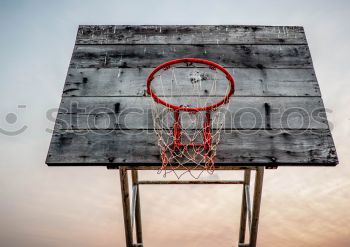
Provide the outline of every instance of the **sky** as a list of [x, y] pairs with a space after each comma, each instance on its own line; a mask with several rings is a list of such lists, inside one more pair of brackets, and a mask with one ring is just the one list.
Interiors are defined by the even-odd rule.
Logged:
[[[350, 54], [350, 38], [349, 21], [350, 1], [319, 1], [206, 1], [179, 0], [175, 1], [74, 1], [30, 1], [0, 0], [0, 71], [0, 246], [12, 247], [71, 246], [124, 246], [124, 236], [118, 171], [98, 167], [46, 167], [45, 161], [54, 121], [52, 110], [58, 107], [79, 24], [201, 24], [294, 25], [304, 26], [312, 57], [340, 162], [337, 167], [325, 168], [281, 168], [266, 171], [265, 176], [258, 241], [258, 246], [308, 246], [312, 247], [333, 246], [350, 246], [350, 151], [350, 110], [348, 58]], [[143, 224], [145, 244], [152, 246], [231, 246], [237, 243], [238, 235], [241, 189], [237, 187], [219, 185], [213, 186], [144, 187], [141, 191]], [[231, 172], [216, 172], [219, 179], [238, 178], [242, 175]], [[140, 178], [157, 178], [155, 172], [143, 172]]]

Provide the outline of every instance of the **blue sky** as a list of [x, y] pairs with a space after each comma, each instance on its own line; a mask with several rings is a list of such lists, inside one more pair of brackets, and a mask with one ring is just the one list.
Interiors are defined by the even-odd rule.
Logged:
[[[349, 162], [350, 130], [350, 110], [348, 58], [350, 54], [349, 21], [350, 1], [239, 1], [81, 1], [9, 1], [1, 0], [0, 5], [1, 54], [0, 59], [0, 128], [10, 132], [26, 127], [22, 134], [14, 136], [0, 134], [0, 199], [0, 246], [122, 246], [123, 234], [119, 186], [117, 173], [103, 168], [47, 168], [44, 162], [51, 136], [48, 130], [53, 127], [53, 122], [46, 117], [48, 110], [58, 107], [78, 25], [83, 24], [252, 24], [265, 25], [304, 25], [325, 105], [329, 110], [328, 118], [334, 127], [332, 130], [341, 164], [335, 168], [323, 168], [301, 169], [283, 168], [268, 172], [266, 177], [259, 242], [261, 246], [345, 246], [350, 244], [348, 225], [350, 221], [348, 206], [350, 202]], [[239, 204], [235, 197], [241, 194], [228, 188], [190, 188], [190, 192], [178, 187], [169, 192], [166, 188], [144, 189], [142, 198], [146, 240], [154, 246], [179, 246], [174, 242], [181, 242], [182, 246], [202, 245], [211, 246], [216, 243], [229, 246], [232, 240], [236, 242]], [[209, 211], [203, 200], [203, 194], [216, 203]], [[191, 197], [191, 210], [184, 210], [177, 206], [186, 203]], [[174, 214], [165, 214], [162, 209], [170, 204]], [[229, 177], [229, 173], [217, 173], [222, 178]], [[209, 225], [208, 229], [197, 231], [202, 225]], [[155, 177], [154, 173], [147, 173], [144, 177]], [[163, 229], [171, 227], [171, 234]], [[188, 226], [188, 231], [183, 231], [183, 225]], [[155, 197], [159, 199], [157, 204], [153, 204]], [[204, 218], [201, 209], [207, 213]]]

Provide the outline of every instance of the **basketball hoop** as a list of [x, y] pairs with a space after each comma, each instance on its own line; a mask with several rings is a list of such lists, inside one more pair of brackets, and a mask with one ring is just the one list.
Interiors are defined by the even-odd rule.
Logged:
[[[188, 171], [193, 177], [198, 178], [202, 172], [206, 170], [211, 174], [214, 170], [214, 161], [218, 144], [219, 144], [221, 131], [224, 124], [225, 112], [230, 98], [234, 92], [234, 80], [231, 74], [223, 67], [211, 61], [195, 58], [182, 58], [163, 63], [153, 70], [149, 75], [147, 81], [147, 92], [153, 99], [152, 110], [154, 130], [158, 138], [158, 144], [160, 148], [160, 157], [162, 164], [160, 171], [173, 171], [179, 177]], [[199, 176], [194, 176], [192, 170], [200, 170]], [[186, 170], [179, 176], [175, 171], [177, 170]]]

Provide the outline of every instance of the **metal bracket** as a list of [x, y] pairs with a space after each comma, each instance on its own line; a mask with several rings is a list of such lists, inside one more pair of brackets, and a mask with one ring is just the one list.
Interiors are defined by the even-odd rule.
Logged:
[[277, 164], [276, 166], [272, 165], [268, 166], [265, 166], [266, 169], [277, 169], [278, 168]]

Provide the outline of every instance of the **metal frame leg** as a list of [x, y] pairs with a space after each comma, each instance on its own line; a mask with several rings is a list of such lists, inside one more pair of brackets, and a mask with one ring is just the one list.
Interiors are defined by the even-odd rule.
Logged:
[[[119, 167], [122, 200], [125, 232], [126, 246], [129, 247], [143, 246], [142, 239], [141, 211], [139, 191], [139, 185], [142, 184], [243, 184], [242, 203], [240, 223], [239, 242], [239, 247], [256, 247], [261, 200], [263, 181], [264, 167], [248, 168], [244, 169], [244, 181], [162, 181], [138, 181], [138, 170], [132, 170], [132, 181], [133, 195], [132, 212], [130, 212], [130, 201], [128, 179], [127, 167]], [[250, 194], [250, 189], [251, 169], [256, 169], [253, 205], [253, 209], [251, 209]], [[249, 243], [245, 244], [245, 236], [247, 225], [247, 220], [249, 224]], [[135, 221], [137, 243], [133, 245], [133, 224]]]
[[136, 192], [135, 209], [135, 213], [134, 211], [135, 218], [136, 236], [137, 243], [142, 244], [143, 240], [142, 239], [142, 226], [141, 217], [140, 198], [140, 193], [138, 181], [138, 171], [136, 170], [132, 170], [132, 181], [133, 187], [137, 188], [134, 191], [135, 194]]
[[133, 245], [133, 238], [130, 213], [130, 201], [129, 192], [128, 177], [127, 170], [124, 166], [119, 168], [120, 178], [121, 193], [122, 199], [123, 212], [124, 220], [124, 228], [125, 232], [126, 246], [128, 247], [132, 247]]
[[245, 241], [245, 237], [247, 218], [247, 211], [251, 209], [248, 209], [247, 206], [247, 201], [246, 186], [249, 186], [250, 182], [250, 179], [251, 171], [248, 169], [244, 171], [244, 183], [242, 191], [242, 202], [241, 211], [240, 226], [239, 239], [239, 243], [242, 243], [242, 245]]
[[263, 181], [264, 171], [264, 167], [257, 167], [256, 172], [255, 182], [254, 195], [253, 209], [252, 216], [251, 232], [250, 237], [250, 247], [256, 247], [257, 239], [258, 227], [260, 210]]

